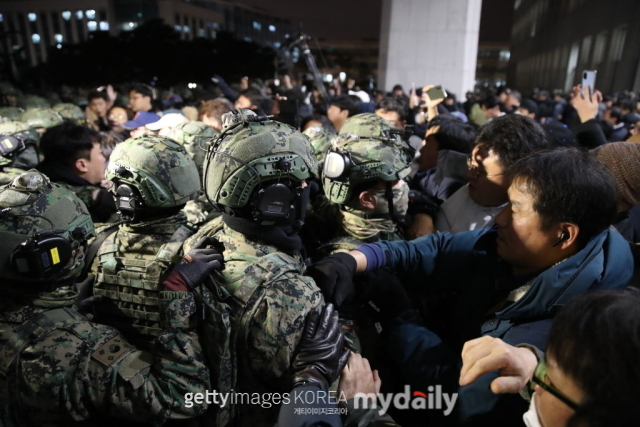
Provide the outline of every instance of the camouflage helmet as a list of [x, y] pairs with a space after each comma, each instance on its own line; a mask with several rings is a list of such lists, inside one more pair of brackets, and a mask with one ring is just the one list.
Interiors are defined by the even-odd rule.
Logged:
[[49, 101], [42, 97], [34, 95], [27, 95], [20, 99], [20, 106], [26, 110], [32, 108], [50, 108], [51, 105]]
[[49, 108], [30, 108], [20, 115], [20, 121], [24, 123], [31, 128], [37, 129], [38, 128], [49, 128], [61, 124], [64, 120], [60, 114]]
[[204, 184], [207, 197], [211, 202], [234, 209], [245, 207], [256, 189], [264, 182], [288, 178], [293, 181], [302, 181], [316, 174], [317, 164], [309, 139], [289, 125], [251, 114], [250, 110], [234, 110], [222, 116], [222, 122], [228, 126], [213, 140], [204, 163]]
[[191, 121], [177, 125], [165, 136], [181, 144], [194, 161], [198, 169], [200, 176], [202, 176], [204, 160], [209, 146], [213, 138], [217, 133], [212, 127], [198, 121]]
[[349, 118], [342, 127], [340, 135], [332, 140], [332, 147], [326, 155], [323, 171], [323, 181], [325, 193], [330, 201], [337, 204], [345, 204], [351, 199], [354, 187], [366, 182], [379, 180], [388, 182], [404, 179], [410, 172], [410, 165], [413, 158], [406, 145], [386, 120], [372, 113], [364, 113]]
[[[196, 198], [201, 187], [200, 180], [195, 163], [181, 145], [171, 139], [164, 137], [144, 135], [136, 138], [131, 138], [117, 145], [110, 156], [110, 160], [106, 173], [106, 178], [114, 183], [112, 189], [118, 202], [118, 207], [122, 213], [123, 208], [132, 209], [163, 209], [183, 205], [188, 201]], [[132, 186], [138, 194], [128, 195], [122, 192], [122, 185], [126, 189]], [[130, 200], [134, 197], [141, 197], [141, 202]], [[133, 204], [129, 207], [121, 205], [128, 202]]]
[[0, 81], [0, 94], [4, 96], [20, 96], [21, 93], [15, 86], [8, 82], [4, 81]]
[[0, 117], [1, 117], [8, 120], [9, 121], [17, 121], [22, 113], [23, 111], [21, 108], [17, 107], [6, 106], [4, 107], [0, 107]]
[[313, 148], [315, 156], [319, 163], [323, 162], [327, 151], [331, 145], [331, 140], [337, 135], [327, 130], [321, 126], [311, 126], [303, 132], [310, 140]]
[[71, 120], [75, 122], [84, 121], [86, 118], [83, 110], [74, 104], [68, 103], [60, 103], [53, 106], [52, 110], [56, 112], [64, 119]]
[[39, 136], [36, 131], [28, 128], [24, 123], [15, 121], [9, 121], [0, 124], [0, 166], [5, 166], [12, 165], [17, 168], [27, 170], [36, 166], [39, 162], [39, 157], [36, 147], [39, 141]]
[[57, 281], [78, 277], [84, 265], [84, 243], [95, 234], [94, 226], [87, 208], [73, 192], [50, 181], [45, 175], [35, 170], [19, 174], [10, 184], [0, 187], [0, 211], [3, 218], [0, 222], [0, 237], [3, 243], [0, 247], [0, 278], [12, 280]]

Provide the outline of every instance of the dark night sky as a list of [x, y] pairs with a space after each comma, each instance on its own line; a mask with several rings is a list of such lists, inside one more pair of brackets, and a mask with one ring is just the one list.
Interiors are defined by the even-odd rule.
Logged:
[[[322, 39], [348, 41], [346, 40], [379, 39], [382, 0], [233, 0], [231, 1], [250, 5], [277, 14], [295, 23], [303, 23], [303, 28], [308, 34]], [[514, 0], [483, 0], [480, 35], [480, 41], [505, 41], [510, 39]]]

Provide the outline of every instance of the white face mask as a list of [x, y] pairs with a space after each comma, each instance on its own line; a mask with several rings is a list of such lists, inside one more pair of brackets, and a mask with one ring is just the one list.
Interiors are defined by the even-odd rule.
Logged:
[[528, 411], [523, 415], [523, 419], [527, 427], [542, 427], [539, 419], [535, 404], [536, 393], [533, 393]]

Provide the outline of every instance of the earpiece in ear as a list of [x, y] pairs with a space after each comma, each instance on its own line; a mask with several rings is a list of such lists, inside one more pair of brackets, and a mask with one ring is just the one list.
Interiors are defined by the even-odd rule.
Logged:
[[568, 240], [570, 236], [568, 232], [564, 231], [563, 231], [560, 237], [550, 246], [555, 247], [558, 245], [562, 242]]

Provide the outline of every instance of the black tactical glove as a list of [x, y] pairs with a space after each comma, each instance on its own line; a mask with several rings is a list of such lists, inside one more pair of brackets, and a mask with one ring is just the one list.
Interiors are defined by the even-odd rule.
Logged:
[[216, 239], [209, 237], [200, 239], [196, 244], [183, 258], [174, 268], [170, 276], [165, 280], [164, 284], [165, 290], [188, 290], [187, 287], [193, 288], [201, 284], [209, 275], [212, 271], [222, 269], [223, 257], [220, 250], [206, 246], [215, 245], [218, 243]]
[[344, 301], [350, 298], [354, 293], [353, 276], [357, 267], [356, 259], [347, 253], [336, 253], [325, 258], [312, 265], [307, 271], [308, 275], [313, 278], [317, 285], [324, 295], [325, 301], [334, 303], [336, 307], [340, 307]]
[[398, 316], [411, 310], [411, 301], [408, 296], [406, 291], [398, 278], [389, 272], [384, 270], [368, 273], [362, 277], [359, 288], [359, 299], [364, 305], [365, 310], [377, 321], [383, 325]]
[[338, 319], [338, 315], [332, 304], [327, 304], [320, 314], [319, 310], [313, 310], [307, 317], [304, 331], [298, 347], [299, 351], [292, 364], [294, 371], [294, 388], [308, 384], [313, 384], [325, 390], [337, 379], [347, 362], [350, 353], [348, 349], [344, 348], [344, 336]]

